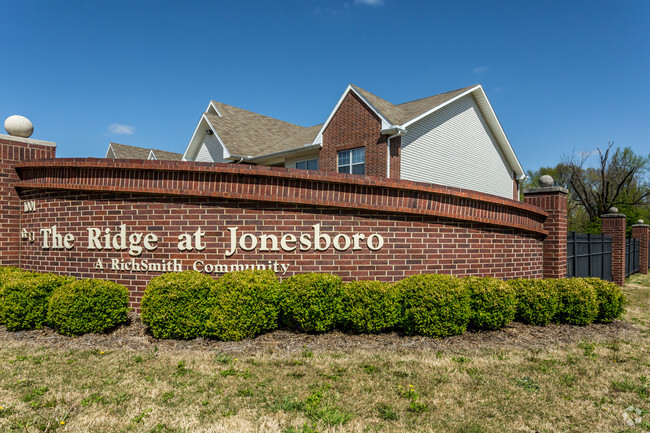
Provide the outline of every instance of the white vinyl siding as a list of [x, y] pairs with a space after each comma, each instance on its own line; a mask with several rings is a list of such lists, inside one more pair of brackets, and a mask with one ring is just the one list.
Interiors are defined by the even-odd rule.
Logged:
[[215, 135], [205, 135], [202, 143], [196, 156], [195, 161], [200, 162], [226, 162], [223, 157], [223, 148]]
[[407, 133], [402, 137], [401, 164], [401, 178], [405, 180], [419, 181], [474, 190], [513, 199], [513, 181], [512, 172], [472, 96], [468, 95], [414, 123], [407, 128]]

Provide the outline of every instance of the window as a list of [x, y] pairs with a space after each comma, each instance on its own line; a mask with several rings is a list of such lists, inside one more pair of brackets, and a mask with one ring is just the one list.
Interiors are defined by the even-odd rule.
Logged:
[[365, 147], [337, 152], [338, 154], [338, 173], [347, 173], [365, 175]]
[[312, 160], [308, 160], [296, 162], [296, 168], [299, 169], [314, 170], [318, 170], [318, 159], [310, 159]]

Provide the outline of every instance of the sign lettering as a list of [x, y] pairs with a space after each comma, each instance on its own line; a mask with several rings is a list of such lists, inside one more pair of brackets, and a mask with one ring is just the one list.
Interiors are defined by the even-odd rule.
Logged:
[[[369, 250], [378, 252], [384, 245], [384, 238], [378, 233], [328, 233], [322, 230], [320, 223], [315, 223], [309, 232], [297, 234], [291, 233], [277, 234], [241, 232], [239, 226], [227, 227], [223, 234], [227, 241], [227, 247], [222, 252], [226, 258], [231, 258], [237, 253], [255, 252], [264, 253], [303, 252], [324, 252], [331, 250], [337, 252]], [[184, 269], [180, 259], [169, 259], [155, 260], [138, 258], [145, 252], [154, 252], [163, 238], [152, 232], [130, 231], [128, 226], [122, 222], [117, 228], [105, 227], [86, 227], [85, 248], [91, 251], [103, 251], [128, 252], [132, 259], [115, 258], [95, 260], [95, 269], [123, 272], [177, 272]], [[203, 260], [195, 260], [189, 269], [211, 274], [217, 274], [247, 269], [270, 269], [277, 273], [286, 274], [291, 264], [270, 260], [254, 263], [222, 263]], [[71, 250], [75, 248], [76, 237], [72, 234], [61, 232], [56, 224], [46, 228], [41, 228], [41, 248], [45, 250]], [[207, 250], [206, 233], [200, 226], [195, 232], [183, 233], [176, 238], [178, 252], [201, 252]], [[22, 229], [22, 237], [34, 242], [34, 235]]]

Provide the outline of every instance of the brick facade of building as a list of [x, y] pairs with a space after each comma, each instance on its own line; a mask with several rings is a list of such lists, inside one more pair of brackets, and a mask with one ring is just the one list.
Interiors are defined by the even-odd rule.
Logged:
[[[323, 146], [320, 150], [319, 161], [319, 169], [328, 172], [337, 172], [338, 165], [337, 153], [342, 150], [347, 150], [356, 148], [365, 147], [365, 174], [369, 176], [387, 177], [387, 136], [381, 134], [381, 120], [354, 92], [350, 92], [344, 99], [325, 130], [323, 132]], [[399, 140], [391, 139], [391, 178], [399, 178], [399, 145]], [[398, 170], [392, 167], [394, 163]]]

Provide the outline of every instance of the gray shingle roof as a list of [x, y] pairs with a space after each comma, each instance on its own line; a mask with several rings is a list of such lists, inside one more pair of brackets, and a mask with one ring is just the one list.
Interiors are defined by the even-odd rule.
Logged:
[[476, 85], [467, 87], [444, 93], [396, 105], [393, 104], [355, 85], [350, 85], [360, 94], [394, 125], [401, 125], [438, 106], [475, 87]]
[[303, 132], [306, 128], [276, 119], [225, 104], [213, 101], [221, 116], [206, 112], [206, 116], [228, 150], [232, 154], [244, 156], [254, 156], [273, 153], [291, 148], [284, 142], [287, 138]]
[[163, 160], [178, 161], [182, 160], [182, 154], [158, 149], [151, 149], [153, 152], [157, 160]]
[[156, 149], [151, 149], [115, 143], [111, 142], [109, 145], [113, 150], [116, 159], [147, 159], [152, 150], [158, 160], [182, 160], [182, 154]]

